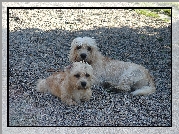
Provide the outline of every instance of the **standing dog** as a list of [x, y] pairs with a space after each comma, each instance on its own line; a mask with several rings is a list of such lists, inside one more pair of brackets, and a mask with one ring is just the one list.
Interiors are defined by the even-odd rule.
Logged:
[[128, 62], [125, 62], [111, 59], [103, 56], [98, 50], [95, 40], [89, 37], [78, 37], [73, 40], [71, 44], [71, 48], [69, 56], [70, 61], [74, 62], [77, 61], [84, 61], [89, 63], [93, 68], [97, 83], [104, 83], [104, 82], [115, 87], [117, 90], [130, 91], [132, 89], [136, 90], [130, 94], [135, 95], [144, 95], [152, 93], [156, 91], [155, 85], [153, 79], [149, 73], [148, 70], [143, 67], [143, 66]]
[[77, 62], [75, 62], [71, 65], [67, 66], [64, 72], [59, 72], [50, 76], [47, 78], [38, 80], [37, 89], [37, 91], [44, 92], [49, 92], [54, 95], [60, 98], [61, 98], [62, 101], [69, 105], [76, 105], [76, 104], [81, 102], [81, 100], [89, 100], [92, 95], [91, 87], [93, 83], [93, 68], [87, 63]]

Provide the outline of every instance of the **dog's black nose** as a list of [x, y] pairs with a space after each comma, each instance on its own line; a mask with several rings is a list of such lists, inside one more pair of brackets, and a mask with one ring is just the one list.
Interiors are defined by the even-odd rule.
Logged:
[[80, 55], [82, 59], [84, 59], [88, 56], [84, 53], [83, 53]]
[[86, 82], [82, 81], [84, 82], [81, 82], [81, 86], [84, 87], [86, 86]]

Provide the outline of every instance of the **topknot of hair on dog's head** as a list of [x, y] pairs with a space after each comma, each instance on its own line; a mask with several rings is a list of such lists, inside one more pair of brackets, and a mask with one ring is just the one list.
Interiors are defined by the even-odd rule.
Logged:
[[88, 43], [89, 46], [96, 47], [97, 46], [96, 41], [94, 38], [89, 37], [85, 36], [84, 38], [83, 36], [83, 41], [87, 43]]
[[83, 38], [82, 37], [78, 37], [74, 39], [75, 43], [75, 44], [82, 45]]
[[78, 37], [73, 40], [71, 46], [77, 45], [80, 46], [83, 44], [88, 44], [89, 46], [96, 47], [96, 43], [95, 39], [94, 39], [90, 37], [84, 36], [86, 37]]

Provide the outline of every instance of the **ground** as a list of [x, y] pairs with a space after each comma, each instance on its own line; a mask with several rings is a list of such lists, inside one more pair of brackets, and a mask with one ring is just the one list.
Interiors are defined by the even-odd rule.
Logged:
[[[125, 9], [103, 10], [99, 9], [93, 10], [85, 10], [45, 9], [41, 10], [33, 9], [9, 9], [9, 16], [9, 74], [9, 126], [73, 126], [171, 126], [171, 23], [142, 15], [132, 10]], [[101, 87], [94, 86], [91, 101], [83, 103], [78, 106], [67, 106], [62, 103], [60, 99], [49, 94], [37, 93], [35, 89], [38, 78], [44, 78], [52, 74], [52, 71], [56, 71], [60, 68], [62, 69], [69, 64], [68, 55], [71, 43], [74, 38], [79, 36], [89, 36], [95, 38], [98, 44], [99, 50], [105, 55], [117, 60], [130, 61], [145, 66], [154, 77], [157, 89], [156, 93], [146, 96], [132, 96], [128, 93], [112, 93]]]

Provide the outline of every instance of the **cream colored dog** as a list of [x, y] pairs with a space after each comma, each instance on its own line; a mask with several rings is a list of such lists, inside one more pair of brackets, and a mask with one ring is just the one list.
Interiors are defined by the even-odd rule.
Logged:
[[156, 90], [154, 82], [152, 78], [147, 69], [146, 70], [143, 66], [128, 62], [125, 62], [111, 59], [103, 56], [98, 50], [95, 40], [89, 37], [78, 37], [73, 40], [71, 44], [71, 48], [69, 56], [70, 61], [74, 62], [77, 61], [84, 61], [89, 63], [93, 68], [95, 77], [97, 78], [96, 81], [98, 84], [101, 83], [106, 83], [115, 87], [117, 90], [130, 91], [132, 89], [136, 90], [131, 93], [133, 95], [144, 95], [152, 93]]
[[75, 62], [71, 65], [67, 66], [64, 72], [59, 72], [50, 76], [47, 78], [38, 80], [37, 89], [37, 91], [44, 92], [49, 92], [54, 95], [60, 98], [61, 98], [62, 101], [69, 105], [76, 105], [76, 104], [81, 102], [81, 100], [90, 100], [90, 98], [92, 95], [91, 87], [93, 83], [93, 68], [87, 63], [77, 62]]

